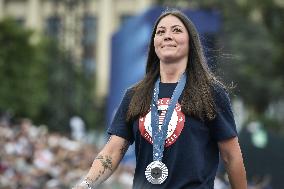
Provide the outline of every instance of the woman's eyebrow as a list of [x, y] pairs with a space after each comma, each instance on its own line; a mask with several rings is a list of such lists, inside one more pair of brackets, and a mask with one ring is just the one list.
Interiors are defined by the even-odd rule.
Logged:
[[[177, 27], [181, 27], [183, 26], [177, 24], [172, 26], [170, 27], [172, 28]], [[163, 26], [159, 26], [156, 28], [162, 28], [163, 29], [167, 27]]]
[[160, 28], [164, 29], [167, 28], [163, 26], [160, 26], [156, 28]]
[[175, 25], [171, 26], [171, 28], [178, 27], [183, 27], [180, 25]]

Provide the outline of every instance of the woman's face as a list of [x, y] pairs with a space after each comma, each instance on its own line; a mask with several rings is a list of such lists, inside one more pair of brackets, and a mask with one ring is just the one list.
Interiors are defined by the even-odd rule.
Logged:
[[188, 57], [189, 45], [189, 35], [186, 28], [182, 22], [176, 17], [172, 15], [168, 15], [161, 19], [157, 26], [157, 27], [154, 39], [154, 43], [155, 51], [160, 60], [164, 62], [171, 62], [178, 61], [180, 60]]

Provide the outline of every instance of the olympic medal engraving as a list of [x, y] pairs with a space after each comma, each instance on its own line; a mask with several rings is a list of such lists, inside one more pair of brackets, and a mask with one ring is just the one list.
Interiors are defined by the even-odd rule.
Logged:
[[150, 183], [155, 184], [162, 184], [166, 179], [168, 175], [168, 170], [165, 164], [160, 161], [152, 161], [147, 167], [145, 171], [145, 174], [146, 178]]

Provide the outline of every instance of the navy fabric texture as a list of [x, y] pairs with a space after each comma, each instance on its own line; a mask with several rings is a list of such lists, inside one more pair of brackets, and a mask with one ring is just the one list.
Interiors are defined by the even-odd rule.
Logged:
[[[169, 176], [163, 184], [159, 185], [153, 185], [146, 180], [144, 172], [148, 164], [150, 164], [153, 160], [152, 151], [153, 153], [153, 145], [141, 135], [139, 128], [139, 119], [134, 121], [131, 123], [126, 123], [126, 114], [131, 99], [132, 93], [131, 89], [127, 90], [112, 122], [107, 132], [111, 135], [116, 135], [128, 140], [131, 144], [135, 141], [136, 168], [133, 183], [133, 189], [214, 189], [214, 181], [219, 161], [218, 141], [225, 140], [237, 136], [237, 133], [230, 102], [228, 95], [222, 87], [216, 86], [214, 90], [215, 103], [217, 108], [217, 115], [215, 119], [211, 121], [205, 122], [190, 116], [185, 115], [185, 120], [180, 134], [174, 143], [164, 148], [163, 164], [165, 163], [169, 171]], [[160, 83], [160, 90], [159, 99], [164, 98], [170, 98], [177, 83]]]

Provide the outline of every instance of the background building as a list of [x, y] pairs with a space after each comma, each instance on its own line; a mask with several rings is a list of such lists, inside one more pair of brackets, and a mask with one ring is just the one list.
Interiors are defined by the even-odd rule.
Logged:
[[[96, 82], [96, 90], [97, 97], [102, 98], [107, 94], [108, 90], [110, 54], [110, 42], [112, 34], [119, 26], [122, 23], [133, 15], [146, 9], [152, 4], [153, 0], [66, 0], [0, 0], [0, 18], [9, 17], [16, 19], [19, 24], [32, 29], [39, 33], [43, 33], [51, 36], [59, 40], [61, 46], [69, 53], [74, 63], [82, 66], [88, 72], [95, 72]], [[34, 39], [36, 41], [36, 33]]]

